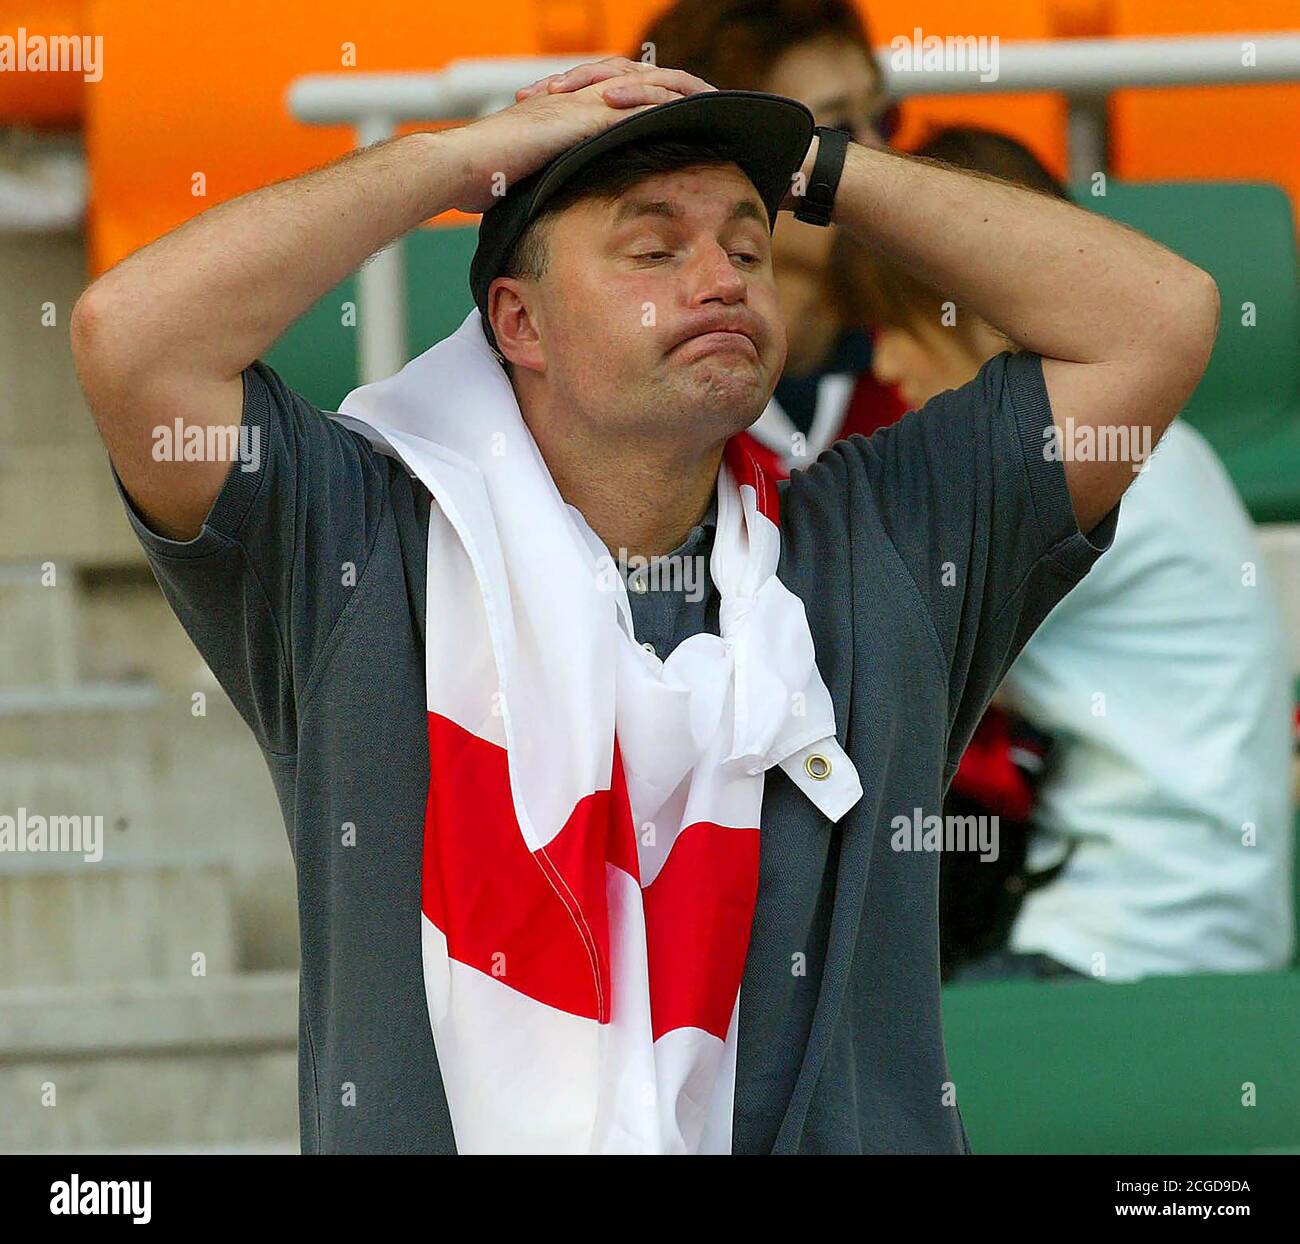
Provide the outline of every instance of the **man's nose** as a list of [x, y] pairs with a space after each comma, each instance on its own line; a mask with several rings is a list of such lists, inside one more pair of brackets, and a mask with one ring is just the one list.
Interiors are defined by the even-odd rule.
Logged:
[[692, 306], [713, 301], [720, 301], [728, 304], [743, 300], [747, 289], [745, 275], [736, 269], [725, 247], [715, 242], [708, 242], [701, 246], [694, 263], [690, 265], [691, 297]]

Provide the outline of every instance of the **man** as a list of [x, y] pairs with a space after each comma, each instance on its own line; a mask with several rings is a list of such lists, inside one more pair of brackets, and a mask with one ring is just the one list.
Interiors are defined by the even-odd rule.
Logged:
[[[296, 856], [303, 951], [300, 1093], [303, 1146], [309, 1151], [504, 1149], [778, 1152], [964, 1151], [942, 1045], [935, 918], [938, 855], [915, 844], [891, 850], [891, 820], [933, 813], [981, 711], [1019, 647], [1110, 540], [1130, 465], [1050, 460], [1041, 451], [1048, 420], [1134, 420], [1160, 434], [1205, 366], [1217, 323], [1217, 293], [1206, 275], [1140, 236], [1037, 196], [813, 133], [805, 108], [775, 96], [720, 92], [687, 73], [611, 58], [535, 84], [510, 108], [461, 129], [401, 138], [207, 212], [105, 274], [78, 302], [73, 331], [77, 368], [164, 591], [255, 731], [277, 783]], [[868, 440], [842, 442], [776, 493], [728, 443], [762, 412], [785, 360], [769, 236], [780, 205], [835, 223], [955, 292], [1030, 351], [994, 360], [973, 383]], [[454, 337], [351, 406], [360, 435], [322, 417], [255, 359], [293, 319], [377, 248], [451, 205], [486, 212], [471, 279], [479, 309]], [[261, 430], [261, 471], [151, 460], [150, 428], [175, 419]], [[639, 568], [585, 612], [563, 612], [597, 550], [676, 564], [708, 555], [707, 591], [647, 590]], [[731, 155], [600, 182], [639, 142], [688, 131], [710, 135]], [[553, 832], [554, 796], [604, 764], [606, 778], [572, 809], [587, 836]], [[451, 420], [437, 386], [464, 392], [459, 367], [479, 375], [486, 437], [474, 436], [478, 406]], [[594, 191], [533, 220], [534, 199], [569, 167]], [[673, 923], [635, 886], [638, 870], [673, 870]], [[549, 538], [538, 545], [502, 478], [520, 482]], [[535, 871], [479, 875], [523, 839]], [[683, 752], [694, 757], [681, 787], [655, 790], [652, 778]], [[619, 735], [583, 728], [569, 710], [584, 696]], [[697, 856], [662, 855], [664, 830], [705, 846]], [[645, 827], [627, 815], [654, 797], [667, 810]], [[495, 1007], [534, 1034], [475, 1022]], [[472, 700], [472, 722], [436, 707], [457, 694]], [[509, 955], [476, 940], [485, 927], [511, 940]], [[492, 373], [482, 314], [506, 368]], [[590, 906], [602, 873], [609, 880], [607, 911]], [[591, 960], [586, 982], [574, 975], [575, 947]], [[561, 617], [592, 646], [575, 654]], [[527, 1093], [513, 1115], [501, 1085]], [[503, 1052], [484, 1074], [480, 1043]], [[677, 714], [676, 731], [640, 729]], [[697, 793], [709, 814], [687, 823]]]

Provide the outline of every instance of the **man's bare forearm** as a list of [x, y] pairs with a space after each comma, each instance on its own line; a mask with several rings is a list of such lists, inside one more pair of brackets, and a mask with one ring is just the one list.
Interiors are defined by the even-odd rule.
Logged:
[[1116, 361], [1135, 348], [1199, 326], [1198, 315], [1210, 315], [1211, 283], [1204, 272], [1140, 234], [1056, 198], [922, 160], [850, 144], [833, 219], [859, 243], [887, 255], [958, 304], [980, 315], [1018, 344], [1045, 356], [1081, 364]]
[[83, 298], [93, 309], [96, 337], [120, 378], [135, 375], [145, 366], [200, 378], [234, 378], [272, 344], [302, 313], [371, 255], [424, 221], [456, 204], [467, 176], [457, 131], [414, 133], [362, 150], [297, 178], [263, 187], [206, 211], [122, 261], [95, 282]]

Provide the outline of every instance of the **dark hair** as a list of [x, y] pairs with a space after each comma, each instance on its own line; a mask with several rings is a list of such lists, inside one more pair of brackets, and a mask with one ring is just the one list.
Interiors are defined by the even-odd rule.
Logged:
[[[938, 323], [944, 303], [953, 300], [884, 257], [868, 253], [840, 231], [835, 241], [830, 268], [831, 292], [846, 322], [854, 324], [908, 328], [919, 322]], [[956, 126], [934, 130], [911, 154], [916, 157], [1069, 201], [1067, 190], [1030, 149], [1011, 136], [982, 128]], [[969, 330], [969, 317], [958, 315], [955, 330], [963, 335]]]
[[795, 45], [828, 35], [842, 38], [862, 48], [874, 65], [875, 61], [865, 21], [851, 0], [678, 0], [651, 22], [628, 58], [641, 61], [644, 47], [657, 65], [688, 71], [719, 89], [760, 89], [779, 57]]
[[546, 227], [547, 223], [576, 203], [592, 198], [612, 201], [650, 175], [691, 167], [724, 165], [735, 162], [727, 154], [707, 144], [677, 140], [661, 140], [634, 147], [619, 148], [568, 182], [549, 200], [516, 241], [499, 275], [538, 281], [544, 274], [547, 266]]

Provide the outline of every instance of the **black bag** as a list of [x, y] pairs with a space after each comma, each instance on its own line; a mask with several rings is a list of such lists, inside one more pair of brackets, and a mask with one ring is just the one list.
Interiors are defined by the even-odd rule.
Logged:
[[984, 860], [977, 850], [943, 851], [940, 862], [939, 926], [941, 979], [949, 980], [958, 967], [1004, 947], [1027, 894], [1055, 879], [1064, 868], [1069, 856], [1045, 872], [1030, 874], [1025, 867], [1033, 825], [1028, 813], [1048, 764], [1052, 739], [1023, 719], [1000, 708], [990, 707], [979, 725], [962, 766], [945, 796], [944, 813], [946, 817], [997, 817], [998, 851], [996, 860]]

